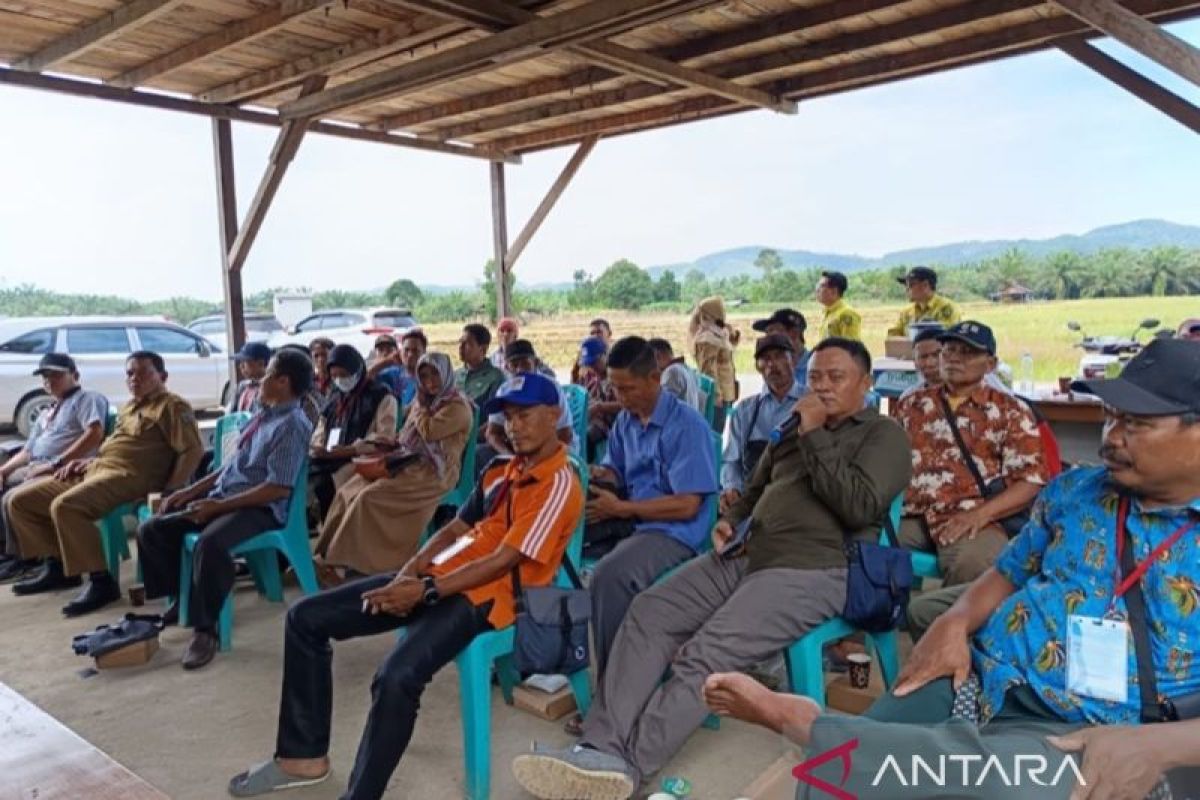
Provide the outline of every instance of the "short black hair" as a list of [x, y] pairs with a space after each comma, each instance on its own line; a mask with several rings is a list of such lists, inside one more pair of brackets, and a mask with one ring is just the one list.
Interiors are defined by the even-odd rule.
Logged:
[[428, 341], [427, 337], [423, 331], [419, 329], [411, 329], [400, 338], [401, 344], [406, 340], [410, 339], [415, 339], [421, 342], [422, 348], [424, 350], [428, 350]]
[[826, 281], [828, 286], [836, 288], [840, 296], [844, 296], [848, 288], [848, 280], [845, 274], [837, 271], [824, 271], [820, 274]]
[[867, 375], [872, 374], [872, 360], [870, 352], [862, 342], [842, 337], [828, 337], [814, 347], [814, 353], [830, 349], [840, 349], [847, 353], [851, 358], [863, 371]]
[[943, 326], [938, 325], [931, 327], [923, 327], [913, 336], [912, 343], [914, 346], [929, 340], [936, 340], [946, 331]]
[[612, 333], [612, 329], [610, 324], [605, 318], [595, 318], [589, 322], [589, 328], [596, 325], [602, 325], [610, 336]]
[[479, 345], [485, 348], [490, 346], [492, 338], [490, 331], [486, 326], [476, 323], [472, 323], [464, 326], [463, 331]]
[[673, 356], [674, 354], [673, 347], [667, 339], [663, 338], [652, 338], [648, 340], [647, 345], [657, 354], [661, 354]]
[[637, 336], [629, 336], [618, 340], [611, 349], [608, 356], [608, 368], [626, 370], [638, 377], [647, 377], [658, 369], [653, 350], [645, 339]]
[[134, 360], [142, 360], [149, 361], [157, 372], [161, 375], [166, 375], [166, 369], [163, 357], [154, 351], [140, 350], [131, 353], [127, 358], [126, 362]]
[[277, 351], [273, 357], [276, 371], [287, 378], [293, 397], [301, 397], [307, 393], [312, 385], [314, 373], [313, 364], [308, 355], [296, 348], [286, 347]]
[[319, 336], [312, 339], [309, 344], [310, 351], [312, 347], [318, 345], [324, 346], [326, 349], [331, 350], [336, 346], [332, 339], [323, 336]]

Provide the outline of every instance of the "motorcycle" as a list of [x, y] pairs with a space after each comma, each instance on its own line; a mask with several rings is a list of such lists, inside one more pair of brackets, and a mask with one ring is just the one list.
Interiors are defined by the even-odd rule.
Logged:
[[1160, 328], [1160, 320], [1150, 318], [1143, 320], [1128, 337], [1112, 336], [1089, 336], [1078, 322], [1070, 321], [1066, 324], [1068, 329], [1081, 335], [1081, 339], [1075, 346], [1084, 349], [1084, 354], [1079, 361], [1078, 378], [1085, 380], [1098, 379], [1118, 376], [1126, 363], [1142, 350], [1144, 344], [1137, 338], [1141, 332]]

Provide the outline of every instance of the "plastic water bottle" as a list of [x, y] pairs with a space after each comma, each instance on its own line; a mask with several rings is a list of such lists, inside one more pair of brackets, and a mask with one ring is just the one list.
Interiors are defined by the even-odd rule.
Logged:
[[1026, 350], [1021, 358], [1020, 369], [1020, 386], [1019, 393], [1027, 397], [1032, 396], [1034, 391], [1034, 362], [1032, 354]]

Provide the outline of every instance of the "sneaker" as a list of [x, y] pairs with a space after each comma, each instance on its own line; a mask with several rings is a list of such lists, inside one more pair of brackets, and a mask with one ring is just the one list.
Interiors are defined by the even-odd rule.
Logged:
[[532, 753], [516, 757], [512, 766], [514, 777], [525, 790], [540, 800], [628, 800], [638, 787], [632, 770], [623, 759], [580, 745], [562, 749], [551, 749], [535, 743]]

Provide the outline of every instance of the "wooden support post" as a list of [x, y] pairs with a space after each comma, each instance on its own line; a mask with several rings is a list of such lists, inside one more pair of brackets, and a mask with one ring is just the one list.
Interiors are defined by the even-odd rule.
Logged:
[[1112, 0], [1053, 0], [1053, 3], [1094, 28], [1108, 35], [1178, 75], [1200, 86], [1200, 50], [1187, 42]]
[[1166, 115], [1200, 134], [1200, 108], [1118, 61], [1085, 41], [1074, 39], [1060, 43], [1059, 48], [1065, 53]]
[[236, 237], [238, 225], [231, 128], [230, 120], [212, 119], [213, 147], [221, 256], [221, 267], [224, 300], [228, 366], [231, 391], [237, 384], [238, 377], [233, 356], [245, 342], [244, 306], [241, 273], [229, 270], [228, 254]]
[[[269, 159], [268, 165], [247, 213], [246, 218], [228, 252], [228, 271], [240, 272], [284, 176], [300, 145], [311, 119], [304, 117], [285, 122], [281, 129]], [[326, 76], [313, 76], [305, 80], [300, 93], [301, 97], [318, 92], [325, 86]]]
[[598, 141], [598, 137], [592, 136], [581, 142], [545, 196], [511, 246], [507, 250], [504, 260], [506, 271], [511, 272], [523, 251], [542, 224]]
[[494, 275], [497, 306], [497, 315], [501, 318], [512, 314], [511, 299], [507, 278], [510, 270], [506, 267], [506, 256], [508, 249], [507, 218], [504, 163], [492, 162], [489, 166], [490, 171], [493, 227], [494, 261]]

